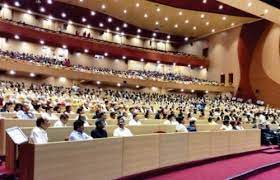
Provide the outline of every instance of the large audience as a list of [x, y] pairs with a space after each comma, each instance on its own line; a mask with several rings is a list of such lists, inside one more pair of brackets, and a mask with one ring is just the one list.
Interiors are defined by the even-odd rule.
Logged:
[[27, 53], [23, 53], [11, 51], [6, 51], [0, 50], [0, 56], [9, 57], [16, 60], [26, 61], [34, 63], [38, 63], [43, 65], [67, 67], [70, 67], [77, 71], [88, 71], [96, 73], [115, 75], [119, 76], [120, 77], [127, 78], [144, 79], [149, 80], [170, 81], [181, 82], [189, 84], [193, 83], [197, 84], [212, 85], [220, 85], [220, 84], [214, 81], [212, 81], [191, 77], [184, 75], [176, 73], [163, 73], [156, 71], [151, 71], [129, 70], [125, 71], [119, 70], [115, 70], [107, 68], [100, 68], [78, 65], [71, 65], [70, 61], [69, 59], [65, 59], [61, 60], [53, 57], [48, 57], [40, 55], [36, 55]]

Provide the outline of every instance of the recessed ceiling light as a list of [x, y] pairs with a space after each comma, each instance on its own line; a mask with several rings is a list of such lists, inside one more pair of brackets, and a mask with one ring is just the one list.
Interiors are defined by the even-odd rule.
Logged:
[[155, 33], [153, 33], [153, 37], [156, 37], [158, 35]]
[[207, 89], [205, 92], [206, 94], [210, 92], [208, 91]]
[[168, 34], [167, 39], [170, 39], [172, 37], [169, 35]]
[[48, 5], [49, 4], [52, 4], [54, 2], [51, 0], [47, 0]]
[[117, 86], [120, 87], [122, 85], [119, 83], [117, 83]]
[[10, 70], [9, 73], [11, 75], [15, 75], [16, 73], [14, 70]]
[[15, 0], [14, 5], [18, 7], [20, 6], [20, 3], [17, 1], [16, 2]]
[[148, 14], [145, 13], [144, 16], [146, 18], [148, 18]]
[[191, 90], [192, 93], [196, 92], [194, 91], [196, 90]]
[[87, 25], [87, 28], [90, 29], [92, 27], [89, 25]]
[[86, 18], [84, 17], [82, 17], [82, 22], [86, 22]]
[[106, 52], [105, 51], [104, 56], [108, 56], [108, 53]]
[[123, 13], [126, 14], [127, 12], [126, 8], [124, 11], [123, 9]]
[[99, 23], [99, 27], [104, 27], [104, 24], [103, 23]]
[[157, 21], [156, 20], [155, 25], [159, 25], [159, 22]]
[[40, 7], [40, 12], [45, 12], [45, 8], [44, 7]]
[[207, 0], [205, 0], [201, 1], [205, 4], [207, 3]]
[[121, 29], [118, 27], [116, 27], [116, 31], [119, 31]]
[[188, 63], [188, 67], [191, 67], [190, 63], [189, 65]]
[[209, 26], [210, 23], [207, 21], [206, 24], [206, 26]]
[[95, 11], [91, 11], [91, 16], [94, 16], [96, 14]]
[[61, 46], [65, 49], [68, 47], [65, 45]]
[[42, 45], [46, 43], [42, 40], [40, 40], [40, 44], [42, 44]]
[[159, 7], [156, 9], [158, 13], [159, 11], [160, 13], [160, 8]]
[[112, 22], [112, 18], [109, 17], [107, 21], [110, 22]]
[[73, 24], [73, 23], [70, 19], [68, 22], [69, 24]]
[[123, 25], [124, 28], [127, 28], [128, 26], [125, 22]]
[[250, 7], [252, 6], [252, 2], [250, 2], [247, 4], [249, 8]]
[[160, 64], [160, 61], [158, 59], [157, 64]]
[[184, 92], [184, 89], [179, 90], [182, 92]]
[[19, 35], [14, 35], [15, 40], [16, 39], [20, 39]]
[[81, 2], [83, 2], [83, 0], [78, 0]]
[[231, 26], [234, 26], [235, 24], [236, 23], [231, 23]]
[[228, 17], [224, 16], [223, 15], [222, 20], [226, 20], [227, 18]]
[[27, 11], [28, 14], [32, 14], [32, 11], [30, 10]]
[[139, 39], [140, 37], [140, 35], [135, 36]]
[[264, 14], [267, 14], [269, 12], [268, 9], [265, 9], [264, 12]]
[[183, 14], [181, 10], [178, 14], [181, 16]]
[[122, 56], [122, 59], [126, 59], [126, 56]]
[[138, 3], [136, 3], [136, 7], [139, 7], [141, 5]]
[[142, 62], [144, 62], [144, 59], [142, 58], [139, 60]]
[[203, 69], [203, 66], [200, 66], [200, 69]]
[[185, 20], [186, 25], [188, 22], [189, 24], [189, 20]]
[[173, 66], [176, 66], [176, 63], [174, 61]]
[[141, 29], [137, 29], [137, 33], [141, 33]]
[[205, 16], [205, 14], [201, 14], [201, 16], [199, 17], [204, 18]]
[[150, 40], [155, 41], [155, 38], [154, 37]]
[[98, 85], [102, 83], [99, 81], [96, 82]]
[[108, 34], [110, 31], [110, 29], [105, 30], [107, 31]]
[[63, 12], [61, 15], [64, 19], [66, 17], [66, 13]]
[[29, 77], [33, 77], [37, 76], [33, 73], [28, 74], [31, 76]]
[[223, 9], [223, 5], [219, 5], [219, 9], [222, 10]]
[[121, 32], [121, 36], [124, 36], [124, 32]]
[[106, 9], [106, 5], [104, 4], [102, 4], [101, 8], [104, 9]]
[[87, 53], [90, 51], [88, 49], [84, 49], [84, 52]]
[[178, 24], [176, 24], [175, 23], [174, 28], [178, 28]]
[[164, 20], [167, 21], [168, 21], [168, 17], [165, 17]]
[[196, 30], [198, 28], [195, 26], [193, 26], [193, 30]]
[[139, 88], [141, 86], [137, 85], [136, 84], [136, 88]]
[[212, 29], [211, 32], [214, 33], [215, 31], [215, 29]]
[[187, 41], [190, 39], [187, 37], [185, 37], [184, 40]]

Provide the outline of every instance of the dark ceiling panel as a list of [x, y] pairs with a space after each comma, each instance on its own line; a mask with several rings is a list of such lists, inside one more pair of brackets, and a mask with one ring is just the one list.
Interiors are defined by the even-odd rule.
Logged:
[[280, 9], [280, 0], [261, 0], [261, 1], [266, 3], [276, 8]]

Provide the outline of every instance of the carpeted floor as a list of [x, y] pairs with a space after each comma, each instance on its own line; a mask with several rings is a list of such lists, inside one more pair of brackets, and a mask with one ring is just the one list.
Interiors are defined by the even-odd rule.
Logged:
[[172, 172], [170, 173], [157, 176], [149, 179], [156, 180], [181, 180], [185, 179], [202, 180], [223, 180], [227, 178], [231, 177], [258, 167], [266, 164], [275, 162], [280, 160], [280, 153], [274, 154], [265, 154], [260, 152], [235, 158], [214, 162], [203, 165]]
[[275, 168], [262, 173], [255, 176], [253, 176], [247, 179], [250, 180], [279, 180], [280, 178], [280, 167], [276, 168]]

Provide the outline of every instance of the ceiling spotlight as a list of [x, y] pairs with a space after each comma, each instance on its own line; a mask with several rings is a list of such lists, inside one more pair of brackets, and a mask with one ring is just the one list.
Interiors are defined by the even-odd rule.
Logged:
[[69, 19], [68, 24], [72, 24], [74, 23], [70, 20]]
[[168, 34], [167, 39], [170, 39], [172, 37], [169, 35]]
[[205, 16], [205, 14], [201, 14], [201, 16], [199, 17], [204, 18]]
[[193, 30], [196, 30], [198, 28], [195, 26], [193, 26]]
[[157, 64], [160, 64], [160, 61], [158, 59]]
[[68, 47], [65, 45], [61, 46], [65, 49]]
[[226, 20], [227, 18], [228, 17], [224, 16], [223, 15], [222, 20]]
[[99, 81], [97, 81], [96, 84], [99, 85], [102, 83]]
[[33, 77], [37, 76], [33, 73], [28, 74], [31, 76], [29, 77]]
[[205, 4], [207, 3], [207, 0], [205, 0], [201, 1]]
[[236, 23], [231, 23], [231, 26], [234, 26], [235, 24]]
[[51, 0], [47, 0], [48, 5], [49, 4], [52, 4], [54, 2]]
[[174, 61], [173, 66], [176, 66], [176, 63]]
[[142, 62], [144, 62], [144, 59], [142, 58], [139, 60]]
[[156, 20], [155, 25], [159, 25], [159, 22], [157, 21]]
[[112, 18], [109, 17], [107, 21], [110, 22], [112, 22]]
[[106, 53], [105, 51], [104, 56], [106, 56], [107, 58], [108, 54], [107, 51]]
[[210, 23], [207, 21], [206, 24], [206, 26], [209, 26]]
[[203, 66], [200, 66], [200, 69], [203, 69]]
[[104, 9], [106, 9], [106, 5], [104, 4], [102, 4], [101, 8]]
[[136, 3], [136, 7], [139, 7], [141, 5], [138, 3]]
[[116, 27], [116, 31], [119, 31], [121, 29], [118, 27]]
[[15, 75], [16, 73], [14, 70], [10, 70], [9, 73], [11, 75]]
[[141, 33], [141, 29], [137, 29], [137, 33]]
[[82, 17], [82, 22], [86, 22], [86, 18], [84, 17]]
[[264, 14], [267, 14], [268, 13], [268, 9], [265, 9], [264, 12]]
[[99, 27], [104, 27], [104, 24], [103, 23], [99, 23]]
[[90, 51], [88, 49], [84, 49], [84, 52], [87, 53]]
[[184, 40], [187, 41], [190, 39], [187, 37], [185, 37]]
[[14, 35], [15, 40], [16, 39], [20, 39], [19, 35]]
[[83, 2], [83, 0], [78, 0], [81, 2]]
[[126, 56], [122, 56], [122, 59], [126, 59]]
[[181, 16], [183, 14], [181, 10], [178, 14]]
[[185, 20], [186, 25], [188, 22], [189, 24], [189, 20]]
[[120, 87], [122, 85], [119, 83], [117, 83], [117, 86]]
[[40, 40], [40, 44], [42, 44], [42, 45], [46, 43], [42, 40]]
[[92, 27], [89, 25], [87, 25], [87, 28], [90, 29]]
[[128, 26], [125, 22], [123, 25], [124, 28], [127, 28]]
[[212, 29], [211, 32], [214, 33], [215, 31], [215, 29]]
[[20, 6], [20, 3], [17, 1], [16, 2], [15, 0], [14, 5], [18, 7]]
[[223, 5], [219, 5], [219, 9], [222, 10], [223, 9]]
[[107, 31], [108, 34], [110, 31], [110, 29], [105, 30]]
[[44, 7], [40, 7], [40, 12], [45, 12], [45, 8]]
[[176, 24], [175, 23], [174, 28], [178, 28], [178, 24]]
[[165, 17], [164, 20], [167, 21], [168, 21], [168, 17]]
[[145, 13], [144, 16], [144, 18], [148, 18], [148, 14]]
[[184, 89], [179, 90], [182, 92], [184, 92]]
[[123, 9], [123, 13], [126, 14], [127, 12], [126, 8], [124, 11]]
[[252, 2], [249, 2], [248, 5], [248, 7], [251, 7], [252, 6]]
[[121, 36], [124, 36], [124, 32], [121, 32]]
[[66, 17], [66, 13], [63, 12], [61, 15], [64, 19]]
[[155, 9], [158, 11], [156, 12], [160, 12], [160, 8]]
[[95, 11], [91, 11], [91, 16], [94, 16], [96, 14]]
[[206, 90], [205, 92], [206, 94], [210, 92]]
[[140, 86], [138, 85], [136, 85], [137, 90]]
[[190, 91], [193, 93], [196, 91], [192, 90]]
[[152, 34], [154, 38], [155, 37], [158, 35], [155, 33]]
[[190, 63], [189, 65], [188, 63], [188, 67], [191, 67]]

